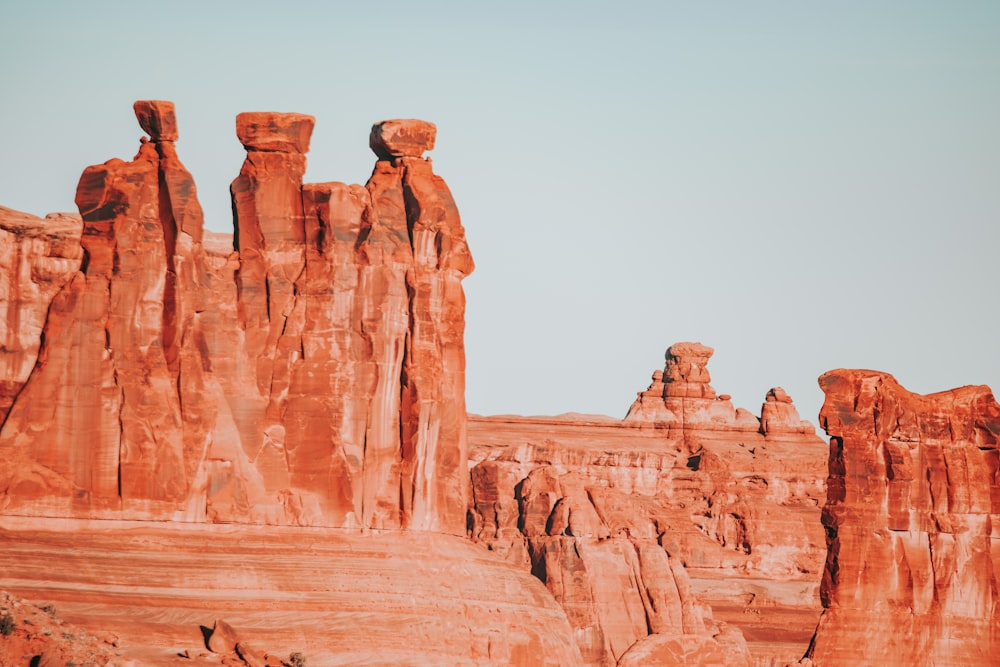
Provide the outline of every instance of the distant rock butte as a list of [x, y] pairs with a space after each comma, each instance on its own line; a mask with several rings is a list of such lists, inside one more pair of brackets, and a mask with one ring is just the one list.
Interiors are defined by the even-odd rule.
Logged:
[[889, 374], [872, 371], [840, 369], [823, 374], [819, 382], [826, 395], [819, 419], [831, 437], [828, 494], [823, 520], [829, 547], [822, 585], [823, 611], [808, 657], [817, 665], [875, 664], [893, 666], [928, 664], [947, 666], [1000, 664], [1000, 599], [997, 586], [1000, 564], [1000, 409], [988, 387], [973, 386], [927, 395], [909, 393]]

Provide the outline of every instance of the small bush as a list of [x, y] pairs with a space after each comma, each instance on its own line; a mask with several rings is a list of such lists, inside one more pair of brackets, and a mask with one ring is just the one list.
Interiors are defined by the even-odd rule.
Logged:
[[11, 635], [15, 628], [16, 624], [13, 616], [8, 613], [4, 613], [0, 618], [0, 635], [5, 637]]
[[306, 663], [306, 659], [305, 655], [300, 652], [293, 652], [289, 657], [289, 663], [290, 667], [305, 667]]

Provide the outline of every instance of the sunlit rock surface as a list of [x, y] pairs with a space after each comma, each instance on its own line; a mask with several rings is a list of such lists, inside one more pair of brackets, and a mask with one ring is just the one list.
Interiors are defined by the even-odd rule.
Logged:
[[[407, 530], [371, 535], [345, 529], [68, 519], [0, 516], [0, 567], [7, 589], [40, 605], [54, 605], [60, 618], [99, 636], [116, 635], [117, 664], [139, 667], [240, 663], [223, 661], [227, 654], [208, 651], [204, 635], [220, 617], [236, 629], [241, 640], [258, 651], [287, 659], [293, 651], [304, 654], [308, 666], [365, 665], [405, 665], [435, 667], [442, 665], [575, 667], [581, 663], [564, 612], [536, 578], [460, 537]], [[4, 638], [0, 637], [0, 664], [27, 665], [27, 661], [4, 662]]]
[[[119, 633], [118, 656], [138, 664], [270, 664], [280, 652], [304, 651], [317, 664], [624, 665], [778, 665], [812, 660], [816, 665], [997, 663], [998, 406], [986, 388], [969, 388], [923, 397], [907, 393], [887, 374], [835, 370], [821, 379], [828, 398], [821, 417], [833, 444], [825, 445], [780, 386], [767, 391], [758, 417], [711, 387], [708, 364], [714, 350], [699, 343], [676, 343], [622, 420], [594, 415], [466, 417], [464, 393], [464, 279], [474, 268], [454, 199], [423, 154], [433, 148], [437, 128], [421, 120], [376, 123], [368, 140], [378, 159], [368, 184], [302, 183], [314, 118], [299, 113], [241, 113], [235, 126], [247, 156], [232, 185], [234, 235], [205, 233], [194, 181], [177, 157], [178, 123], [173, 103], [146, 99], [134, 107], [145, 137], [133, 161], [113, 160], [85, 169], [76, 194], [80, 213], [35, 217], [0, 207], [0, 568], [7, 588], [32, 600], [55, 601], [81, 629]], [[201, 634], [222, 619], [233, 623], [241, 639], [213, 654]], [[33, 639], [19, 631], [16, 651], [33, 651]]]
[[13, 236], [0, 260], [6, 287], [5, 367], [0, 408], [11, 408], [0, 432], [0, 509], [29, 515], [419, 529], [465, 534], [468, 479], [464, 383], [464, 297], [461, 281], [474, 267], [450, 190], [420, 154], [433, 147], [434, 125], [420, 121], [387, 121], [374, 126], [371, 143], [381, 156], [367, 185], [302, 184], [313, 118], [302, 114], [260, 112], [239, 114], [235, 130], [248, 155], [232, 186], [235, 237], [205, 234], [194, 182], [177, 157], [178, 126], [172, 102], [138, 101], [135, 114], [148, 136], [131, 162], [115, 159], [85, 170], [76, 194], [83, 221], [82, 240], [74, 218], [33, 219], [3, 210], [0, 232]]
[[41, 342], [41, 336], [50, 304], [55, 295], [78, 272], [83, 255], [80, 241], [82, 222], [77, 214], [50, 214], [44, 219], [0, 206], [0, 334], [0, 423], [5, 419], [11, 405], [34, 367]]
[[997, 581], [1000, 570], [1000, 457], [1000, 407], [987, 386], [973, 386], [927, 395], [909, 393], [889, 374], [872, 371], [841, 369], [825, 373], [819, 382], [827, 396], [819, 417], [830, 438], [829, 494], [823, 517], [829, 547], [822, 588], [824, 610], [809, 655], [816, 665], [988, 665], [1000, 663], [1000, 604]]
[[501, 416], [470, 418], [473, 497], [472, 538], [538, 575], [565, 608], [586, 665], [638, 664], [715, 664], [713, 656], [726, 655], [731, 664], [766, 664], [797, 660], [805, 652], [820, 610], [818, 591], [825, 549], [819, 509], [825, 494], [827, 448], [808, 423], [800, 422], [785, 391], [773, 388], [764, 404], [764, 415], [777, 395], [785, 409], [767, 430], [749, 411], [738, 409], [711, 387], [707, 364], [713, 349], [697, 343], [678, 343], [667, 350], [665, 371], [656, 371], [652, 387], [640, 395], [624, 420], [573, 414], [550, 418]]

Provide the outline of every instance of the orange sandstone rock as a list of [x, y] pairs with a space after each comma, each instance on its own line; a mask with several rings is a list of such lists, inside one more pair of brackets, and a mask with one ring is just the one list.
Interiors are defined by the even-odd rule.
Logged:
[[101, 631], [89, 630], [66, 622], [59, 617], [58, 610], [49, 602], [40, 607], [5, 591], [0, 591], [0, 665], [18, 666], [23, 665], [57, 667], [64, 667], [68, 664], [87, 665], [105, 665], [133, 667], [135, 663], [128, 659], [122, 658], [118, 649], [118, 639]]
[[[300, 651], [311, 665], [480, 665], [484, 667], [577, 667], [581, 662], [564, 612], [536, 578], [461, 537], [409, 530], [364, 535], [357, 531], [282, 526], [198, 524], [160, 521], [103, 521], [0, 516], [0, 570], [17, 596], [54, 603], [62, 619], [86, 629], [88, 637], [110, 631], [119, 636], [117, 664], [147, 667], [241, 663], [236, 653], [210, 654], [198, 626], [212, 627], [219, 616], [238, 631], [234, 643], [281, 657]], [[0, 664], [27, 665], [28, 660], [6, 662], [0, 657]], [[177, 658], [186, 650], [191, 660]]]
[[314, 117], [305, 114], [268, 112], [246, 112], [238, 115], [236, 119], [236, 133], [240, 141], [248, 151], [278, 152], [293, 154], [304, 154], [308, 152], [311, 135], [315, 122]]
[[168, 101], [139, 100], [135, 102], [133, 107], [139, 123], [142, 128], [154, 142], [167, 141], [176, 141], [179, 137], [174, 104]]
[[0, 206], [0, 335], [0, 425], [5, 418], [10, 407], [35, 365], [41, 343], [41, 335], [52, 299], [79, 269], [83, 254], [80, 242], [83, 222], [77, 214], [50, 214], [44, 219]]
[[229, 653], [235, 651], [237, 644], [241, 641], [237, 632], [229, 623], [221, 619], [217, 619], [214, 623], [207, 641], [207, 646], [213, 653]]
[[[471, 537], [538, 576], [565, 608], [585, 664], [614, 664], [633, 651], [631, 660], [693, 660], [694, 653], [731, 656], [734, 664], [746, 664], [748, 647], [756, 660], [789, 661], [804, 653], [820, 610], [818, 591], [825, 547], [819, 504], [825, 493], [827, 447], [812, 431], [771, 429], [762, 433], [757, 419], [747, 413], [738, 424], [731, 404], [713, 420], [712, 406], [729, 402], [710, 387], [707, 363], [712, 349], [699, 344], [675, 344], [667, 353], [667, 369], [654, 375], [654, 386], [640, 397], [625, 420], [569, 415], [553, 418], [477, 417], [470, 420], [473, 503]], [[774, 389], [770, 395], [792, 407], [785, 393]], [[736, 645], [721, 646], [726, 637], [740, 637]]]
[[798, 411], [794, 406], [791, 398], [781, 387], [775, 387], [768, 391], [761, 412], [760, 423], [761, 432], [765, 434], [790, 433], [815, 433], [815, 429], [809, 422], [800, 419]]
[[408, 119], [404, 120], [389, 120], [378, 123], [373, 126], [370, 136], [370, 147], [382, 161], [403, 157], [421, 158], [424, 152], [433, 150], [436, 137], [436, 126], [431, 123], [419, 120]]
[[828, 501], [822, 515], [829, 545], [822, 589], [824, 610], [808, 655], [817, 665], [882, 664], [988, 665], [1000, 662], [1000, 602], [996, 588], [1000, 549], [995, 527], [1000, 523], [1000, 407], [987, 386], [968, 387], [922, 396], [907, 391], [890, 375], [874, 371], [840, 369], [823, 374], [819, 383], [827, 396], [819, 417], [830, 438]]
[[717, 395], [710, 383], [710, 376], [706, 365], [714, 352], [713, 348], [697, 343], [676, 343], [667, 350], [665, 370], [654, 372], [652, 384], [645, 392], [641, 392], [629, 410], [624, 420], [635, 423], [682, 430], [705, 427], [714, 430], [755, 431], [760, 428], [760, 421], [746, 410], [734, 408], [728, 395]]
[[[302, 183], [313, 118], [302, 114], [248, 113], [237, 117], [237, 133], [248, 157], [231, 187], [236, 230], [232, 241], [204, 233], [195, 185], [176, 154], [177, 125], [171, 102], [138, 101], [134, 111], [148, 135], [134, 161], [111, 160], [84, 172], [76, 198], [83, 215], [85, 263], [66, 267], [65, 287], [53, 298], [35, 372], [22, 390], [37, 345], [29, 336], [4, 387], [18, 396], [0, 433], [0, 507], [26, 514], [428, 530], [465, 533], [468, 480], [464, 383], [464, 296], [460, 282], [474, 268], [455, 203], [446, 185], [418, 155], [433, 146], [433, 125], [419, 121], [384, 121], [372, 132], [391, 147], [404, 147], [396, 160], [379, 160], [367, 186]], [[30, 302], [38, 324], [48, 304], [44, 298]]]

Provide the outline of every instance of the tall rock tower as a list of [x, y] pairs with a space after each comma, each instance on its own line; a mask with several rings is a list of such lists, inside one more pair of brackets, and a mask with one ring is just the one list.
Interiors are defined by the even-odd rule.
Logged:
[[176, 157], [177, 125], [172, 102], [140, 101], [134, 107], [146, 137], [133, 161], [112, 160], [84, 171], [76, 197], [84, 223], [81, 268], [53, 299], [35, 369], [17, 395], [0, 433], [0, 509], [17, 514], [334, 526], [373, 529], [413, 529], [465, 534], [468, 488], [466, 421], [464, 394], [464, 295], [460, 281], [474, 269], [454, 199], [423, 154], [434, 146], [436, 127], [418, 119], [386, 121], [373, 126], [369, 144], [379, 158], [367, 186], [302, 182], [314, 118], [299, 113], [246, 113], [238, 115], [235, 130], [248, 155], [231, 188], [235, 231], [232, 249], [206, 248], [194, 181]]

